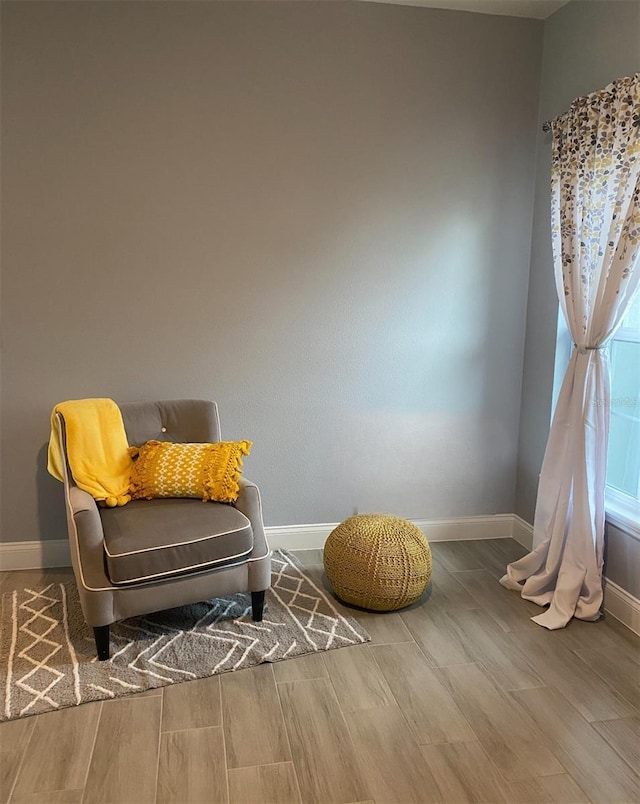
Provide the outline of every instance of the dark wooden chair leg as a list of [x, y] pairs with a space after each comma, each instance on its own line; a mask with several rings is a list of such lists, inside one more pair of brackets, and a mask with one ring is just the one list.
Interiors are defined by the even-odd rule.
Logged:
[[98, 660], [103, 661], [109, 659], [110, 651], [110, 643], [109, 639], [110, 629], [109, 625], [94, 627], [93, 629], [97, 652]]
[[263, 612], [265, 596], [265, 590], [257, 592], [251, 592], [252, 610], [252, 619], [256, 622], [261, 622], [263, 618]]

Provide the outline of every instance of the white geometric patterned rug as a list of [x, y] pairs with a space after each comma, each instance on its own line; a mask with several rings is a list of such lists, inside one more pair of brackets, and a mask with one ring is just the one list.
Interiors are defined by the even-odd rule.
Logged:
[[0, 722], [102, 699], [119, 697], [144, 690], [301, 655], [370, 641], [369, 635], [354, 620], [339, 613], [329, 596], [308, 576], [291, 555], [277, 550], [272, 556], [272, 587], [267, 591], [263, 622], [252, 622], [250, 596], [241, 594], [122, 621], [111, 626], [111, 660], [97, 662], [93, 632], [84, 622], [75, 585], [55, 583], [43, 588], [25, 589], [3, 596], [0, 648]]

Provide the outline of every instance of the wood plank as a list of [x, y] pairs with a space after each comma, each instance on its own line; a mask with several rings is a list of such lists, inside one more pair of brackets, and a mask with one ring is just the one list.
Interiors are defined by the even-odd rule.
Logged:
[[368, 645], [358, 645], [328, 652], [322, 655], [338, 701], [343, 712], [390, 706], [396, 704], [391, 691]]
[[36, 721], [36, 717], [31, 717], [0, 723], [0, 804], [5, 804], [9, 799], [22, 759], [24, 752], [29, 740]]
[[230, 804], [246, 804], [250, 802], [276, 802], [280, 804], [300, 804], [301, 800], [293, 762], [236, 769], [232, 769], [228, 771], [229, 785], [229, 798]]
[[338, 804], [367, 799], [370, 795], [360, 771], [355, 750], [342, 712], [330, 681], [325, 678], [278, 684], [278, 686], [302, 801]]
[[445, 668], [441, 672], [447, 680], [456, 702], [491, 759], [507, 780], [517, 780], [561, 773], [565, 770], [548, 748], [544, 737], [533, 721], [519, 708], [507, 694], [498, 689], [479, 665], [471, 664]]
[[614, 802], [637, 802], [640, 798], [640, 779], [607, 742], [581, 715], [560, 692], [550, 687], [511, 692], [510, 694], [530, 716], [544, 733], [563, 766], [592, 801], [607, 804]]
[[589, 798], [569, 774], [552, 775], [533, 780], [524, 780], [520, 782], [510, 784], [509, 804], [590, 804]]
[[506, 782], [490, 760], [478, 741], [471, 742], [441, 745], [423, 746], [422, 751], [434, 777], [443, 801], [458, 804], [481, 802], [496, 804], [503, 802], [510, 804], [511, 800]]
[[585, 662], [590, 671], [595, 673], [638, 711], [640, 707], [640, 667], [631, 657], [623, 653], [611, 653], [597, 649], [575, 651], [576, 655]]
[[7, 721], [0, 723], [0, 752], [20, 750], [25, 748], [31, 736], [31, 732], [34, 726], [37, 721], [37, 717], [25, 717], [19, 719]]
[[162, 697], [154, 696], [143, 698], [132, 697], [104, 702], [94, 749], [85, 787], [85, 804], [115, 802], [154, 802], [155, 798]]
[[573, 618], [566, 627], [557, 632], [560, 638], [567, 647], [577, 652], [581, 650], [597, 650], [610, 655], [622, 655], [640, 665], [640, 638], [629, 629], [605, 613], [605, 616], [594, 622], [583, 621]]
[[443, 566], [447, 571], [451, 572], [482, 569], [483, 566], [478, 557], [477, 552], [471, 544], [471, 541], [463, 541], [434, 542], [430, 544], [430, 548], [435, 561]]
[[319, 567], [323, 566], [323, 548], [311, 548], [309, 549], [303, 549], [291, 551], [301, 565], [305, 567], [314, 566]]
[[428, 663], [422, 652], [415, 643], [401, 645], [372, 647], [372, 651], [409, 726], [418, 745], [474, 740], [476, 736], [443, 683]]
[[74, 790], [46, 791], [46, 792], [26, 794], [22, 796], [14, 797], [11, 800], [12, 804], [81, 804], [83, 797], [84, 789], [76, 789]]
[[84, 786], [93, 746], [103, 704], [96, 702], [38, 715], [35, 719], [33, 730], [15, 786], [14, 798], [30, 793], [42, 793], [53, 791], [78, 789]]
[[447, 612], [431, 605], [431, 600], [419, 607], [405, 610], [401, 614], [402, 619], [430, 663], [437, 667], [475, 662], [475, 657], [453, 627]]
[[320, 653], [313, 653], [305, 655], [291, 658], [273, 664], [273, 668], [275, 679], [277, 683], [319, 678], [328, 678], [328, 674], [326, 666]]
[[165, 687], [161, 727], [162, 732], [189, 729], [222, 726], [222, 714], [219, 675], [185, 682]]
[[506, 570], [507, 564], [514, 562], [528, 553], [528, 551], [518, 543], [511, 539], [496, 539], [492, 540], [481, 540], [468, 542], [472, 550], [476, 554], [481, 565], [493, 575], [498, 580], [506, 574]]
[[640, 769], [640, 717], [633, 717], [595, 722], [591, 724], [599, 733], [633, 769]]
[[436, 562], [434, 565], [428, 601], [431, 607], [437, 605], [441, 610], [446, 611], [461, 609], [473, 609], [478, 608], [479, 604], [459, 582], [454, 575]]
[[543, 682], [533, 670], [525, 655], [513, 641], [510, 633], [505, 633], [485, 611], [477, 609], [473, 610], [447, 612], [448, 616], [459, 637], [476, 661], [480, 662], [498, 686], [505, 690], [518, 689], [542, 686]]
[[407, 642], [413, 642], [413, 637], [406, 627], [398, 612], [375, 612], [353, 611], [353, 615], [359, 623], [368, 633], [371, 637], [371, 644], [391, 644]]
[[542, 612], [541, 608], [530, 602], [523, 600], [518, 593], [508, 590], [499, 584], [495, 577], [486, 569], [454, 573], [455, 577], [478, 602], [481, 607], [489, 614], [504, 631], [523, 630], [536, 630], [541, 627], [531, 621], [531, 617]]
[[558, 689], [588, 721], [609, 719], [637, 715], [638, 711], [573, 652], [566, 648], [556, 632], [539, 628], [534, 634], [521, 632], [510, 635], [513, 641], [527, 657], [534, 670], [545, 683]]
[[271, 664], [264, 664], [220, 676], [222, 693], [223, 723], [228, 768], [267, 764], [290, 761], [291, 757], [283, 717]]
[[11, 751], [7, 750], [0, 753], [0, 804], [5, 804], [9, 801], [15, 780], [18, 773], [23, 756], [24, 749]]
[[424, 804], [443, 801], [429, 767], [407, 728], [405, 720], [399, 708], [389, 707], [384, 709], [359, 710], [349, 713], [346, 718], [356, 750], [359, 763], [374, 801], [386, 804]]
[[224, 740], [222, 727], [211, 727], [163, 733], [161, 737], [158, 774], [157, 804], [185, 804], [185, 802], [228, 802]]

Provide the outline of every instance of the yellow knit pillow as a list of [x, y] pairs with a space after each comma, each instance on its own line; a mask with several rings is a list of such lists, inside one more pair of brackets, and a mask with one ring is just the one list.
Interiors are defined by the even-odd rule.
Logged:
[[242, 456], [249, 454], [252, 443], [248, 441], [208, 443], [181, 443], [161, 442], [152, 440], [139, 447], [129, 447], [129, 453], [133, 460], [130, 491], [133, 499], [146, 499], [172, 497], [189, 497], [200, 498], [204, 501], [236, 502], [239, 492], [239, 480], [242, 470]]

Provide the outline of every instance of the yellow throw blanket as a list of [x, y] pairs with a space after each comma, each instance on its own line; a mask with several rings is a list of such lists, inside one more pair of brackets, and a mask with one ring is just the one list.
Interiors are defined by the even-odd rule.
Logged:
[[63, 416], [65, 424], [68, 461], [76, 485], [90, 494], [98, 501], [103, 501], [109, 507], [121, 506], [130, 501], [129, 487], [132, 461], [128, 453], [128, 443], [120, 410], [114, 400], [103, 398], [65, 401], [55, 406], [51, 416], [51, 434], [48, 453], [48, 472], [59, 480], [63, 481], [63, 461], [58, 424], [57, 412]]

